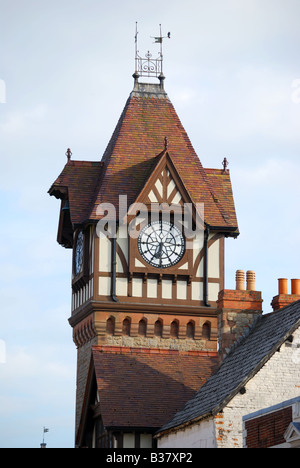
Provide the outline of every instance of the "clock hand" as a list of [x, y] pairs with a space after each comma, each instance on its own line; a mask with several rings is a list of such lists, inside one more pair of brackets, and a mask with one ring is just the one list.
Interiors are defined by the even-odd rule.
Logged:
[[154, 258], [161, 258], [163, 244], [161, 241], [159, 245], [158, 245], [154, 255]]
[[157, 233], [153, 226], [151, 226], [153, 234], [155, 235], [157, 241], [159, 242], [160, 240], [160, 238], [159, 238]]

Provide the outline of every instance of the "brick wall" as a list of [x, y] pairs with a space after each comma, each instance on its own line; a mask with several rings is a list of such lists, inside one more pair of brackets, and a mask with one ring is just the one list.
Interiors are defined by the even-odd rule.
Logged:
[[266, 448], [285, 443], [284, 433], [292, 420], [292, 406], [276, 411], [245, 421], [245, 425], [246, 435], [245, 440], [247, 448]]
[[216, 434], [217, 444], [219, 448], [226, 448], [243, 447], [246, 442], [247, 434], [243, 427], [243, 416], [256, 412], [300, 396], [300, 368], [299, 364], [300, 358], [299, 348], [300, 340], [300, 330], [298, 329], [294, 334], [293, 344], [288, 342], [282, 345], [279, 352], [276, 352], [258, 372], [246, 385], [246, 392], [243, 394], [238, 393], [215, 419]]
[[219, 293], [218, 304], [218, 325], [219, 347], [219, 352], [223, 358], [228, 352], [233, 344], [250, 328], [257, 316], [262, 313], [262, 303], [261, 292], [256, 291], [224, 290]]
[[87, 378], [89, 370], [91, 359], [91, 353], [92, 345], [97, 344], [95, 337], [94, 339], [86, 343], [77, 350], [77, 375], [76, 398], [76, 420], [75, 425], [76, 429], [75, 434], [77, 434], [78, 426], [79, 426], [82, 409], [86, 388]]

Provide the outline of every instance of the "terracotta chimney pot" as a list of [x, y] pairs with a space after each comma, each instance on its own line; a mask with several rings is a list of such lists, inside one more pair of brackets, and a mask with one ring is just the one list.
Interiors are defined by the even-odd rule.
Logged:
[[245, 272], [242, 270], [237, 270], [236, 275], [236, 290], [245, 290]]
[[279, 286], [279, 295], [283, 294], [287, 295], [288, 293], [288, 280], [284, 278], [282, 278], [278, 280]]
[[292, 288], [292, 294], [296, 295], [300, 295], [300, 279], [293, 279], [291, 280]]
[[247, 290], [250, 291], [255, 291], [255, 272], [253, 271], [247, 271]]

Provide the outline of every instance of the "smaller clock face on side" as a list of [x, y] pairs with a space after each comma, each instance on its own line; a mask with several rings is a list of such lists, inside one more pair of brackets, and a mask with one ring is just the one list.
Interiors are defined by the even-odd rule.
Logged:
[[168, 268], [178, 263], [184, 255], [185, 249], [185, 240], [180, 230], [172, 223], [165, 221], [154, 221], [143, 228], [140, 233], [138, 239], [138, 250], [144, 260], [152, 266], [158, 268]]
[[83, 250], [84, 238], [83, 233], [84, 232], [80, 231], [77, 238], [75, 252], [75, 275], [78, 275], [80, 272], [82, 268], [83, 260]]

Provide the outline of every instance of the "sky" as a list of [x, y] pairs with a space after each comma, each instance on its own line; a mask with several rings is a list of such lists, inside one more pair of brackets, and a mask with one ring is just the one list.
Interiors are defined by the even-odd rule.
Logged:
[[271, 312], [270, 302], [277, 293], [277, 278], [300, 278], [299, 255], [300, 220], [299, 208], [300, 190], [300, 91], [299, 28], [300, 0], [153, 0], [149, 2], [133, 0], [0, 0], [0, 204], [1, 210], [0, 255], [0, 448], [39, 448], [43, 438], [43, 426], [50, 429], [44, 436], [48, 447], [70, 448], [74, 446], [76, 351], [69, 324], [71, 292], [71, 251], [62, 248], [56, 241], [60, 202], [46, 193], [65, 165], [67, 147], [71, 148], [75, 160], [100, 160], [133, 86], [135, 22], [138, 22], [139, 54], [144, 55], [149, 49], [155, 56], [158, 50], [151, 37], [159, 34], [160, 23], [164, 34], [171, 31], [171, 39], [164, 40], [164, 60], [165, 88], [204, 167], [221, 168], [224, 157], [228, 159], [240, 231], [239, 239], [226, 241], [225, 284], [226, 289], [235, 289], [235, 272], [239, 269], [256, 271], [256, 289], [262, 291], [264, 313]]

